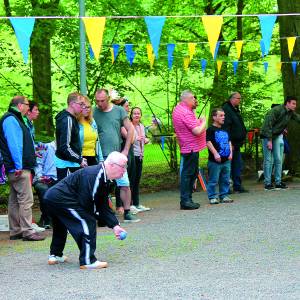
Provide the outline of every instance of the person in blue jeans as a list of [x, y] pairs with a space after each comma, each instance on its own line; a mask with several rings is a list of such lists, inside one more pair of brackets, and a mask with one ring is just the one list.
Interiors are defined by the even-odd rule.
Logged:
[[[228, 132], [221, 128], [224, 123], [225, 114], [222, 108], [217, 108], [212, 110], [212, 114], [213, 124], [206, 131], [206, 136], [207, 146], [209, 151], [208, 168], [208, 176], [209, 176], [207, 188], [208, 197], [210, 204], [229, 203], [234, 201], [229, 197], [228, 197], [230, 185], [230, 177], [232, 154], [232, 147], [229, 136]], [[216, 186], [219, 185], [219, 193], [216, 192]]]

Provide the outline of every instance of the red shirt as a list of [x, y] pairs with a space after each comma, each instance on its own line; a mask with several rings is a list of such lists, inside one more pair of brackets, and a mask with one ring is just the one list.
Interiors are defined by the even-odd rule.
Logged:
[[198, 152], [206, 147], [206, 134], [205, 129], [201, 135], [197, 136], [192, 133], [192, 130], [196, 127], [201, 125], [203, 121], [201, 119], [197, 119], [192, 109], [187, 106], [184, 102], [180, 102], [175, 108], [172, 115], [173, 123], [174, 128], [180, 148], [180, 152], [184, 154], [192, 152]]

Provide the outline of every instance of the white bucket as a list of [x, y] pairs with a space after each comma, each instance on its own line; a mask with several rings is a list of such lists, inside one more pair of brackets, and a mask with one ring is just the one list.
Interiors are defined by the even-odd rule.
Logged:
[[9, 226], [8, 215], [0, 215], [0, 231], [9, 231]]

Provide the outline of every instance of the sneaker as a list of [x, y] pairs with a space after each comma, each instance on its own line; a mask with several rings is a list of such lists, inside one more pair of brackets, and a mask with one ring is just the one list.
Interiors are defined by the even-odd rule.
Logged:
[[223, 203], [232, 203], [234, 200], [227, 196], [223, 197], [225, 198], [220, 199], [220, 202]]
[[282, 181], [280, 184], [276, 184], [275, 186], [275, 190], [280, 190], [289, 188], [285, 185], [287, 184], [284, 184]]
[[218, 199], [214, 198], [210, 199], [209, 200], [210, 204], [213, 204], [211, 205], [215, 204], [219, 204], [219, 203]]
[[249, 190], [248, 190], [243, 187], [241, 187], [241, 188], [237, 190], [233, 190], [233, 193], [249, 193]]
[[21, 233], [14, 235], [10, 236], [10, 240], [18, 240], [23, 238], [22, 233]]
[[186, 202], [182, 204], [180, 204], [180, 209], [183, 210], [192, 210], [197, 209], [201, 206], [199, 205], [201, 204], [197, 203], [190, 201], [191, 202]]
[[268, 185], [265, 185], [264, 189], [266, 190], [264, 191], [269, 191], [274, 190], [274, 186], [271, 184], [267, 184]]
[[41, 241], [45, 239], [45, 237], [40, 235], [39, 233], [32, 233], [31, 235], [23, 237], [23, 241]]
[[40, 227], [46, 229], [51, 229], [51, 225], [49, 221], [46, 221], [42, 219], [40, 219], [40, 221], [36, 224]]
[[146, 211], [150, 211], [151, 209], [151, 208], [143, 206], [144, 205], [140, 205], [136, 207], [138, 208], [137, 209], [141, 211], [142, 212]]
[[135, 216], [131, 214], [133, 213], [126, 213], [128, 214], [124, 215], [124, 222], [129, 223], [135, 223], [140, 221], [140, 219], [139, 219]]
[[131, 214], [136, 214], [140, 212], [141, 212], [141, 210], [135, 206], [133, 204], [132, 206], [131, 204], [130, 209]]
[[108, 263], [106, 262], [97, 261], [93, 263], [88, 265], [82, 265], [81, 264], [80, 269], [90, 269], [88, 270], [99, 269], [106, 268], [108, 267]]
[[49, 255], [48, 262], [49, 265], [54, 265], [56, 264], [68, 262], [68, 258], [65, 256], [60, 257], [58, 256], [53, 255]]
[[33, 227], [31, 228], [37, 232], [37, 233], [42, 232], [46, 231], [45, 230], [45, 228], [41, 227], [39, 227], [36, 223], [32, 223], [31, 227]]

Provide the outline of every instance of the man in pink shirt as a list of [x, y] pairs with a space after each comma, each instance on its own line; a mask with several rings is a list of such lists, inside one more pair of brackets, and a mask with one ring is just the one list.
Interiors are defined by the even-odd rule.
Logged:
[[196, 106], [196, 101], [192, 92], [187, 90], [188, 91], [183, 91], [180, 97], [180, 103], [175, 108], [173, 112], [173, 124], [174, 128], [180, 148], [182, 164], [182, 170], [180, 176], [180, 208], [185, 210], [198, 209], [201, 205], [198, 203], [193, 203], [192, 196], [193, 187], [198, 171], [199, 151], [205, 148], [206, 141], [205, 136], [205, 132], [206, 122], [204, 118], [197, 119], [193, 111]]

